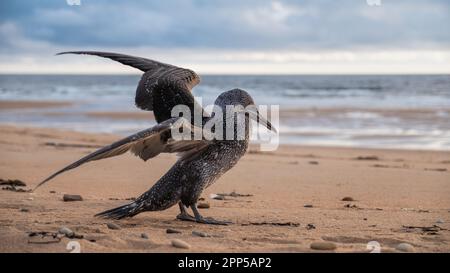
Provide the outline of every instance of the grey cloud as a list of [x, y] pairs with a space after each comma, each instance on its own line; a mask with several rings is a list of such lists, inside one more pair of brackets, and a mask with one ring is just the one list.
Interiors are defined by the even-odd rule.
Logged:
[[[14, 26], [24, 39], [75, 48], [106, 47], [214, 48], [223, 49], [309, 49], [388, 48], [410, 48], [431, 47], [448, 48], [450, 44], [450, 32], [444, 28], [450, 24], [450, 4], [446, 1], [393, 1], [383, 1], [382, 7], [369, 7], [364, 0], [342, 1], [263, 1], [259, 0], [245, 1], [190, 1], [186, 0], [174, 1], [130, 1], [82, 0], [82, 5], [77, 7], [66, 5], [65, 0], [49, 1], [2, 0], [0, 10], [0, 25]], [[3, 31], [0, 38], [8, 40], [18, 38]], [[2, 42], [2, 47], [6, 47], [9, 43]]]

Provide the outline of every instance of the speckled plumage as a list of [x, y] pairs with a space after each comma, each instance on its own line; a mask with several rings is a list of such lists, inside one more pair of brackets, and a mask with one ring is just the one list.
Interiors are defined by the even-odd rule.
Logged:
[[[181, 157], [169, 171], [155, 183], [156, 184], [130, 204], [98, 214], [100, 216], [117, 219], [125, 217], [130, 217], [144, 211], [154, 211], [167, 209], [180, 202], [187, 207], [191, 207], [195, 205], [203, 190], [212, 185], [224, 173], [231, 169], [245, 153], [248, 147], [249, 139], [249, 119], [247, 115], [241, 122], [245, 122], [245, 124], [239, 124], [239, 119], [234, 119], [234, 128], [238, 128], [238, 126], [245, 126], [245, 140], [214, 140], [207, 146], [200, 151], [188, 157]], [[241, 105], [244, 107], [254, 103], [249, 94], [241, 89], [235, 89], [221, 94], [216, 101], [216, 104], [224, 110], [226, 105]], [[226, 116], [224, 116], [223, 128], [225, 133], [226, 121], [225, 123]]]
[[210, 145], [205, 149], [193, 157], [186, 160], [181, 159], [162, 177], [146, 192], [136, 199], [135, 203], [136, 205], [134, 210], [130, 211], [133, 215], [143, 211], [151, 211], [164, 210], [176, 204], [180, 201], [187, 207], [194, 205], [197, 201], [204, 189], [210, 186], [224, 173], [233, 167], [244, 154], [248, 146], [248, 141], [219, 141]]

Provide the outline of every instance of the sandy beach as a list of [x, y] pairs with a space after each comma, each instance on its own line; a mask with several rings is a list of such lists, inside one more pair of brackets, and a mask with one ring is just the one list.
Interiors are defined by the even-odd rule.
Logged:
[[[450, 152], [289, 146], [282, 146], [275, 152], [259, 152], [253, 147], [235, 167], [204, 192], [203, 197], [211, 208], [200, 210], [204, 215], [234, 221], [230, 226], [212, 226], [176, 220], [177, 206], [161, 212], [147, 212], [130, 219], [115, 221], [93, 218], [94, 214], [126, 203], [152, 186], [176, 160], [176, 156], [164, 154], [145, 162], [129, 154], [88, 164], [60, 176], [35, 192], [0, 191], [0, 252], [69, 252], [66, 248], [68, 241], [75, 240], [80, 243], [82, 252], [284, 252], [311, 252], [310, 244], [314, 242], [333, 242], [337, 247], [334, 252], [365, 252], [368, 241], [378, 241], [382, 252], [396, 252], [396, 245], [404, 242], [412, 245], [415, 252], [450, 252]], [[9, 126], [0, 126], [0, 179], [19, 179], [27, 184], [26, 189], [30, 189], [48, 175], [94, 150], [121, 137], [109, 134], [91, 134], [50, 129]], [[56, 242], [30, 234], [40, 232], [56, 233], [62, 227], [67, 227], [84, 238], [74, 239], [62, 238]], [[225, 200], [210, 199], [210, 194], [233, 192], [247, 196], [225, 196]], [[77, 194], [83, 196], [83, 201], [63, 202], [63, 194]], [[172, 239], [180, 239], [191, 245], [189, 249], [174, 248], [171, 244]], [[206, 233], [209, 237], [200, 237], [192, 234], [193, 230]], [[107, 228], [107, 223], [115, 223], [121, 228], [117, 230]], [[169, 228], [181, 231], [172, 235], [165, 232]], [[355, 201], [341, 201], [349, 196]], [[148, 239], [142, 238], [142, 233], [148, 234]]]
[[[158, 1], [23, 1], [3, 0], [0, 15], [0, 253], [153, 253], [145, 256], [145, 267], [184, 270], [271, 270], [282, 265], [301, 269], [305, 268], [297, 253], [450, 253], [450, 32], [443, 26], [450, 25], [450, 1], [299, 1], [208, 1], [188, 0]], [[340, 263], [348, 269], [354, 262], [347, 262], [327, 263], [335, 270]], [[176, 257], [172, 264], [154, 256]], [[237, 141], [226, 143], [217, 140], [231, 138]], [[267, 253], [296, 253], [292, 255], [271, 255]], [[221, 265], [215, 256], [226, 256]], [[180, 255], [158, 255], [154, 253], [175, 253]], [[20, 262], [32, 265], [28, 257]], [[267, 267], [270, 256], [277, 257]]]

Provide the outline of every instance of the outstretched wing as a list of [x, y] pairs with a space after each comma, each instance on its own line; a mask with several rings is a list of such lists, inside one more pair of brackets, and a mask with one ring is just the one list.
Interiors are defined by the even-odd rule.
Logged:
[[[35, 189], [62, 173], [75, 168], [83, 164], [91, 161], [103, 159], [123, 154], [128, 151], [132, 151], [131, 152], [145, 161], [161, 153], [179, 153], [183, 156], [192, 151], [198, 151], [208, 146], [210, 142], [203, 140], [175, 140], [171, 134], [171, 129], [178, 129], [182, 126], [190, 131], [192, 135], [197, 133], [195, 132], [202, 129], [191, 125], [183, 118], [171, 118], [148, 129], [144, 130], [120, 140], [102, 148], [92, 153], [69, 165], [53, 174], [38, 184]], [[191, 126], [186, 127], [187, 123]]]
[[191, 113], [193, 113], [193, 108], [196, 103], [191, 93], [191, 89], [200, 82], [200, 77], [194, 71], [144, 58], [121, 54], [105, 52], [91, 51], [71, 51], [58, 53], [57, 55], [68, 54], [80, 54], [93, 55], [111, 59], [120, 63], [131, 66], [145, 72], [142, 77], [137, 87], [135, 100], [136, 106], [144, 110], [154, 111], [155, 117], [159, 123], [171, 117], [171, 111], [174, 106], [179, 105], [186, 105], [191, 108]]

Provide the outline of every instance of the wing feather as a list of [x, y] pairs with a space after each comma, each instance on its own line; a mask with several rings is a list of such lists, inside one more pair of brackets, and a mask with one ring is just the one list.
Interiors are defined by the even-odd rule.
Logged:
[[[174, 128], [179, 128], [180, 125], [185, 126], [189, 123], [183, 118], [171, 118], [148, 129], [144, 130], [101, 148], [56, 172], [38, 184], [35, 189], [41, 186], [58, 175], [62, 173], [80, 166], [88, 162], [107, 158], [123, 154], [128, 151], [132, 151], [131, 152], [145, 161], [163, 152], [167, 153], [186, 152], [186, 150], [195, 149], [199, 146], [205, 146], [209, 145], [209, 141], [199, 140], [179, 140], [179, 142], [184, 142], [176, 147], [172, 145], [178, 141], [173, 139], [172, 140], [170, 132]], [[191, 130], [193, 131], [192, 126], [191, 124]]]
[[[196, 85], [200, 82], [200, 78], [193, 70], [177, 67], [172, 65], [159, 62], [149, 59], [122, 54], [108, 52], [90, 51], [70, 51], [58, 53], [57, 55], [72, 54], [93, 55], [111, 59], [120, 63], [134, 67], [144, 72], [144, 73], [137, 87], [135, 99], [136, 106], [143, 110], [154, 111], [158, 122], [169, 118], [166, 113], [159, 114], [158, 109], [171, 109], [177, 104], [192, 105], [194, 99], [190, 91]], [[164, 93], [170, 91], [173, 96], [168, 105], [159, 105], [160, 108], [156, 107], [153, 103], [155, 95], [159, 97], [167, 95]], [[164, 97], [163, 101], [168, 101]]]

